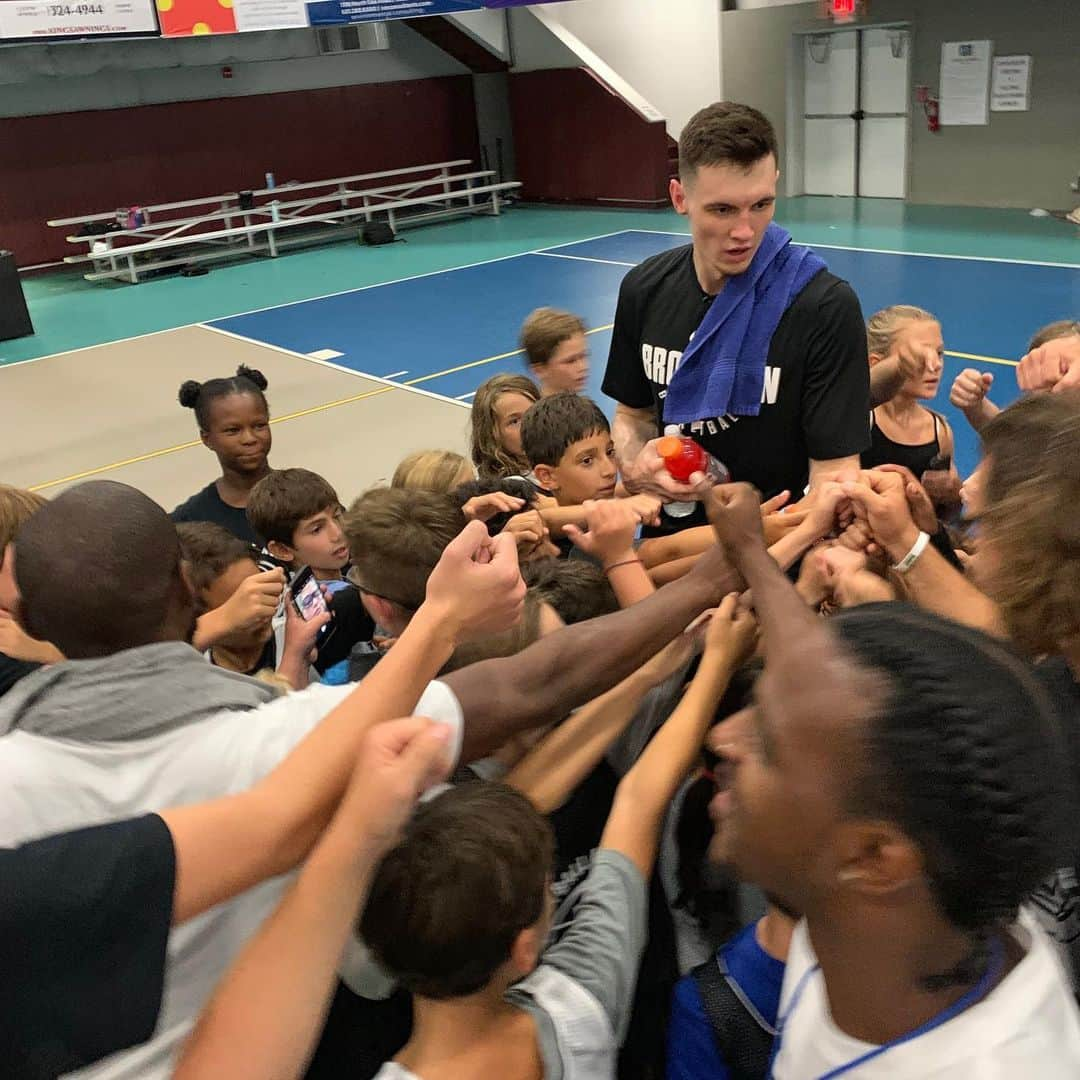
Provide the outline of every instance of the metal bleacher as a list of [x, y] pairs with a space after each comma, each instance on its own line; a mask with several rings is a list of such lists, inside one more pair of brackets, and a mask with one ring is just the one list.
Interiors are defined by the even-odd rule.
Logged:
[[117, 210], [47, 221], [49, 227], [80, 228], [66, 240], [87, 250], [64, 257], [65, 263], [93, 265], [84, 277], [91, 281], [122, 279], [137, 283], [141, 275], [212, 261], [267, 254], [274, 258], [283, 249], [341, 238], [343, 230], [377, 220], [385, 221], [396, 230], [413, 224], [475, 214], [499, 214], [503, 204], [500, 196], [521, 186], [518, 181], [493, 182], [494, 171], [455, 171], [473, 164], [468, 159], [313, 181], [140, 207], [143, 223], [137, 227], [99, 231], [104, 224], [117, 222]]

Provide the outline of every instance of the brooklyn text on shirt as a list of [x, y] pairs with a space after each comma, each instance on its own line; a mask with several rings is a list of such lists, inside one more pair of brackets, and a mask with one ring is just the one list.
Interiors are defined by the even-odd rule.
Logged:
[[[647, 378], [657, 386], [669, 386], [681, 361], [683, 352], [643, 343], [641, 347], [643, 365]], [[765, 366], [761, 401], [761, 405], [776, 405], [780, 386], [781, 371], [779, 367]], [[661, 399], [666, 395], [662, 392], [658, 395]]]

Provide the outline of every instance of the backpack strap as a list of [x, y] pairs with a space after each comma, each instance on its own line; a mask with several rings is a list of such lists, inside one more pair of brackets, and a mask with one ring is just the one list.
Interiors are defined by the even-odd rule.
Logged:
[[691, 974], [697, 988], [720, 1055], [733, 1080], [766, 1080], [776, 1029], [765, 1020], [727, 970], [720, 954], [692, 970]]

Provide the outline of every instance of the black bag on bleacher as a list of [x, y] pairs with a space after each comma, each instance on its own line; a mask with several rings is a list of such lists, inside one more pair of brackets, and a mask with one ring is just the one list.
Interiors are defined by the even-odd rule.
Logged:
[[377, 246], [395, 242], [397, 238], [394, 230], [389, 223], [372, 221], [362, 227], [360, 234], [361, 243], [372, 246]]

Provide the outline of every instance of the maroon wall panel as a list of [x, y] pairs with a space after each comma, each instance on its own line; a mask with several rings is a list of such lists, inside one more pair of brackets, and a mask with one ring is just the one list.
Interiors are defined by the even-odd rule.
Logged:
[[629, 105], [584, 69], [561, 69], [511, 74], [510, 86], [516, 161], [524, 198], [575, 201], [622, 200], [647, 204], [667, 200], [668, 175], [665, 123], [644, 121]]
[[108, 110], [0, 119], [0, 244], [14, 251], [20, 266], [58, 259], [76, 249], [63, 241], [67, 230], [47, 228], [45, 220], [139, 204], [168, 202], [264, 186], [264, 172], [273, 170], [279, 182], [312, 180], [462, 158], [478, 161], [479, 149], [470, 75]]

